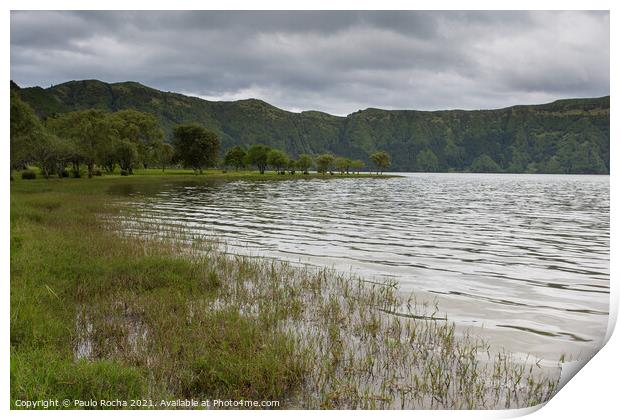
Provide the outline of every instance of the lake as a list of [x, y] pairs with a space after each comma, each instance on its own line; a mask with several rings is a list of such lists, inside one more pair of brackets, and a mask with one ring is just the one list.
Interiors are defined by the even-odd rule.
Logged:
[[429, 174], [415, 173], [387, 179], [353, 179], [262, 181], [199, 181], [186, 184], [170, 184], [136, 202], [141, 217], [168, 226], [181, 225], [193, 231], [216, 236], [226, 241], [230, 252], [275, 258], [329, 267], [359, 275], [370, 280], [395, 280], [404, 294], [415, 293], [419, 300], [437, 301], [439, 310], [460, 328], [474, 327], [493, 344], [519, 354], [531, 353], [544, 360], [557, 361], [561, 354], [576, 359], [598, 349], [606, 331], [609, 306], [609, 176], [481, 174]]

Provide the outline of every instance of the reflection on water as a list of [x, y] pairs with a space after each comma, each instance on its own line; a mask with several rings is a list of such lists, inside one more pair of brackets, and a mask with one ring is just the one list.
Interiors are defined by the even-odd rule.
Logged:
[[243, 181], [170, 185], [148, 198], [140, 213], [163, 224], [178, 225], [223, 237], [238, 252], [331, 266], [372, 278], [390, 277], [399, 281], [402, 291], [437, 299], [448, 318], [464, 326], [484, 326], [486, 331], [515, 351], [554, 355], [562, 353], [575, 354], [597, 346], [605, 333], [609, 303], [609, 176], [591, 176], [445, 174], [408, 174], [400, 178], [273, 181]]

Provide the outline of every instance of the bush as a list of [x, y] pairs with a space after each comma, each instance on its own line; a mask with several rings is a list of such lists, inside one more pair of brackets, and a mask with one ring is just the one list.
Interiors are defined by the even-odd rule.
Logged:
[[81, 178], [82, 176], [82, 172], [78, 169], [73, 168], [71, 171], [71, 176], [74, 178]]
[[123, 176], [128, 176], [129, 174], [130, 173], [126, 170], [121, 170], [120, 175]]
[[26, 170], [21, 173], [21, 178], [24, 179], [36, 179], [36, 174], [34, 171], [30, 170]]
[[94, 171], [93, 170], [93, 175], [96, 176], [102, 176], [102, 171], [98, 169]]

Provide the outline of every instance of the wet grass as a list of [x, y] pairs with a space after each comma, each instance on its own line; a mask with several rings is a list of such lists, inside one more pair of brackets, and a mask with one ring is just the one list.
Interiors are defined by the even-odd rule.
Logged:
[[[181, 231], [161, 232], [154, 221], [141, 227], [154, 235], [124, 236], [121, 223], [132, 219], [131, 211], [119, 204], [123, 199], [107, 193], [113, 187], [159, 183], [165, 178], [150, 176], [52, 180], [15, 180], [11, 187], [11, 405], [18, 399], [174, 399], [178, 398], [278, 400], [283, 408], [513, 408], [539, 404], [552, 396], [558, 380], [531, 364], [513, 363], [509, 354], [491, 354], [487, 345], [475, 337], [456, 335], [454, 325], [444, 320], [433, 306], [403, 298], [394, 284], [375, 284], [327, 269], [293, 266], [284, 262], [225, 254], [225, 245]], [[184, 180], [185, 174], [164, 179]]]

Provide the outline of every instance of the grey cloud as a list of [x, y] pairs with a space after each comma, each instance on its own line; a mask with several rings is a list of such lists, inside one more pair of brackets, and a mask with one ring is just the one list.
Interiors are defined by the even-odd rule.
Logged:
[[605, 12], [346, 12], [41, 12], [11, 12], [11, 76], [18, 84], [47, 86], [69, 80], [95, 78], [110, 82], [132, 80], [163, 90], [182, 92], [211, 99], [230, 100], [254, 96], [289, 110], [316, 109], [342, 115], [369, 107], [396, 109], [494, 108], [519, 103], [543, 102], [566, 97], [600, 96], [609, 94], [609, 14]]

